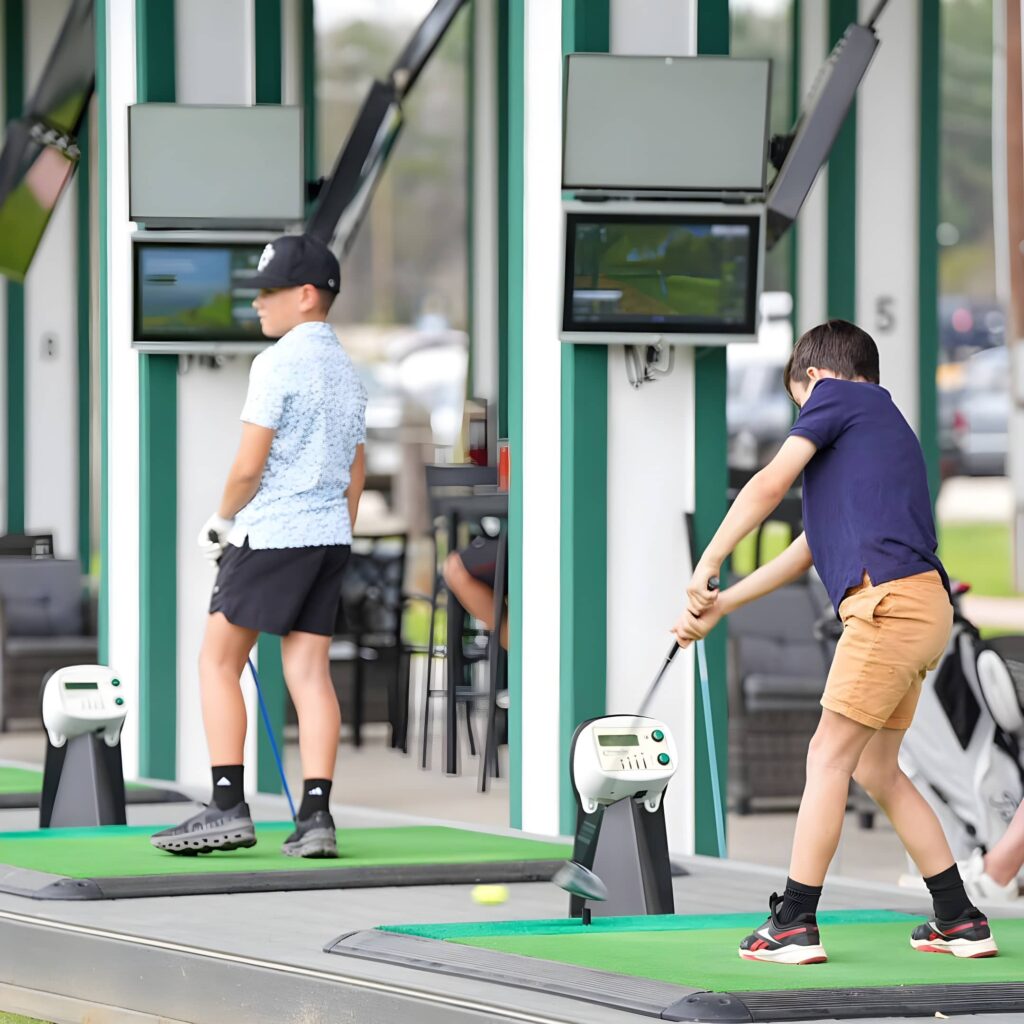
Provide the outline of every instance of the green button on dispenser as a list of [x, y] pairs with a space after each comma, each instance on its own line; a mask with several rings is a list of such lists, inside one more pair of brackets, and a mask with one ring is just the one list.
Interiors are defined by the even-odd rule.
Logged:
[[660, 753], [657, 759], [660, 765], [665, 765], [669, 764], [670, 758], [667, 753]]
[[652, 739], [657, 742], [660, 742], [664, 740], [664, 732], [658, 729], [652, 730]]
[[120, 706], [124, 704], [124, 699], [120, 697], [116, 697], [114, 701], [115, 705]]
[[121, 685], [121, 681], [119, 679], [115, 678], [111, 680], [111, 685], [114, 687], [118, 687]]

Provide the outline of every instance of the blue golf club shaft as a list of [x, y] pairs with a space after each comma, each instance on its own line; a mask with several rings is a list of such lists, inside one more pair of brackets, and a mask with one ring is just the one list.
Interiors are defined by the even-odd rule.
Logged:
[[265, 702], [258, 674], [255, 666], [250, 656], [248, 660], [248, 666], [255, 684], [262, 717], [287, 799], [290, 807], [292, 819], [296, 820], [296, 809], [286, 777], [281, 756], [276, 741], [268, 709]]
[[696, 644], [698, 666], [703, 707], [706, 738], [709, 755], [711, 781], [715, 819], [718, 856], [724, 858], [726, 853], [724, 814], [719, 775], [719, 767], [711, 706], [709, 677], [704, 640], [698, 640]]

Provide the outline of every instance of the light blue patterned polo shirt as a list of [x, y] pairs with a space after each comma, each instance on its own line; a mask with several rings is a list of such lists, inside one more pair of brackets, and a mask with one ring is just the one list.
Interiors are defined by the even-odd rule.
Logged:
[[365, 415], [367, 394], [353, 363], [326, 322], [308, 322], [298, 325], [253, 360], [247, 395], [241, 420], [276, 430], [257, 495], [238, 514], [228, 540], [239, 547], [247, 535], [252, 549], [307, 547], [352, 543], [352, 531], [345, 497], [357, 446], [365, 441]]

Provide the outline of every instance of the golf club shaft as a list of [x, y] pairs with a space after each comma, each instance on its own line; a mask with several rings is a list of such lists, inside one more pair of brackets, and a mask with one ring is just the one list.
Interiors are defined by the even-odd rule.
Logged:
[[709, 678], [704, 640], [697, 640], [697, 653], [698, 671], [702, 696], [703, 712], [708, 753], [715, 818], [718, 857], [724, 858], [726, 854], [724, 812], [720, 787], [719, 768], [711, 704]]
[[[665, 674], [676, 654], [680, 648], [677, 642], [673, 642], [664, 660], [646, 694], [637, 713], [640, 717], [644, 715]], [[717, 591], [720, 585], [718, 577], [711, 577], [708, 582], [708, 591]]]
[[270, 720], [269, 712], [265, 703], [257, 671], [251, 658], [248, 658], [248, 666], [255, 684], [261, 713], [266, 730], [291, 812], [292, 819], [296, 820], [296, 809], [286, 777], [280, 753], [276, 741], [272, 724]]

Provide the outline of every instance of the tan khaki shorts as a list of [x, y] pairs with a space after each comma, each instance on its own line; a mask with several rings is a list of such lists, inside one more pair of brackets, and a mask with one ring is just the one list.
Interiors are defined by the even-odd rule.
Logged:
[[871, 728], [907, 729], [911, 723], [926, 673], [938, 664], [950, 636], [953, 612], [950, 600], [938, 572], [932, 571], [874, 586], [865, 572], [864, 583], [848, 592], [838, 608], [843, 627], [820, 705]]

